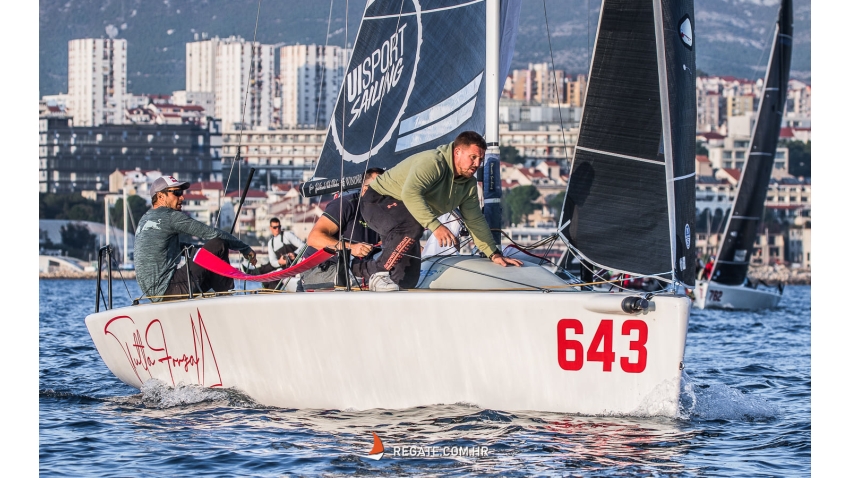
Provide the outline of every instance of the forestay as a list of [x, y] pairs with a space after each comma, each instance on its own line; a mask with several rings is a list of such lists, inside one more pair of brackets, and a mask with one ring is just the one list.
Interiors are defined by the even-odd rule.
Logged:
[[[483, 133], [485, 118], [485, 2], [481, 0], [376, 0], [367, 3], [333, 116], [313, 178], [302, 186], [302, 195], [309, 197], [358, 187], [362, 180], [362, 173], [369, 167], [389, 168], [411, 155], [452, 141], [457, 134], [468, 129]], [[502, 5], [502, 38], [500, 80], [504, 83], [512, 55], [520, 0], [503, 0]]]
[[694, 283], [695, 240], [692, 229], [695, 219], [695, 132], [696, 122], [693, 1], [631, 0], [603, 0], [580, 131], [560, 222], [560, 234], [585, 260], [602, 268], [639, 275], [652, 275], [667, 281], [674, 280], [692, 287]]
[[724, 233], [711, 281], [729, 285], [739, 285], [744, 283], [763, 211], [772, 171], [786, 100], [792, 48], [792, 0], [783, 0], [780, 8], [756, 123], [746, 161], [738, 184], [736, 197]]

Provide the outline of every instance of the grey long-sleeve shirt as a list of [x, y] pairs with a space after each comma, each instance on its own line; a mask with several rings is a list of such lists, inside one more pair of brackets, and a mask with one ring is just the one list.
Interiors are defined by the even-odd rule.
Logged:
[[[252, 250], [249, 246], [230, 234], [206, 225], [189, 217], [185, 213], [166, 207], [147, 210], [140, 220], [135, 234], [134, 259], [137, 280], [142, 291], [148, 296], [160, 296], [164, 294], [180, 260], [181, 248], [178, 235], [182, 233], [197, 237], [205, 241], [215, 238], [221, 238], [229, 248], [246, 254]], [[162, 299], [151, 299], [157, 301]]]

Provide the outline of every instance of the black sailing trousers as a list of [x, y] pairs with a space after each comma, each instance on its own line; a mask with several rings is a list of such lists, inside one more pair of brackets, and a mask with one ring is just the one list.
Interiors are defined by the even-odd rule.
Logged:
[[379, 270], [389, 271], [391, 279], [403, 289], [413, 289], [418, 284], [421, 267], [421, 253], [420, 240], [424, 232], [424, 227], [420, 225], [408, 210], [403, 202], [392, 197], [381, 195], [369, 187], [361, 199], [361, 212], [369, 228], [377, 232], [381, 236], [382, 244], [382, 252], [377, 264]]
[[[234, 287], [234, 279], [219, 275], [201, 267], [194, 262], [194, 249], [190, 253], [190, 260], [188, 266], [192, 281], [193, 287], [193, 293], [205, 292], [211, 289], [217, 292], [228, 291]], [[170, 282], [165, 294], [167, 295], [188, 294], [189, 292], [187, 273], [187, 267], [185, 265], [176, 270]], [[215, 238], [208, 241], [202, 247], [226, 262], [228, 261], [228, 248], [224, 241], [218, 238]]]

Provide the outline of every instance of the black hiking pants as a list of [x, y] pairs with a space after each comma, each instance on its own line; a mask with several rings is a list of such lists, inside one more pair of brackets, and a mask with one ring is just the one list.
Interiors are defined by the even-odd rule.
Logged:
[[369, 227], [381, 236], [382, 244], [382, 253], [377, 262], [378, 270], [389, 271], [391, 279], [403, 289], [413, 289], [418, 284], [421, 267], [421, 251], [420, 240], [424, 232], [424, 227], [420, 225], [408, 210], [403, 202], [392, 197], [381, 195], [369, 187], [361, 199], [361, 209], [362, 215]]

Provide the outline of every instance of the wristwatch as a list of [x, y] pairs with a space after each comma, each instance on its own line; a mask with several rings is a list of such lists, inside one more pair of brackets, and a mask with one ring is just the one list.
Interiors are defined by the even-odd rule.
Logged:
[[493, 256], [494, 256], [497, 254], [502, 255], [502, 253], [500, 249], [498, 248], [496, 248], [494, 252], [488, 256], [488, 259], [492, 261]]

